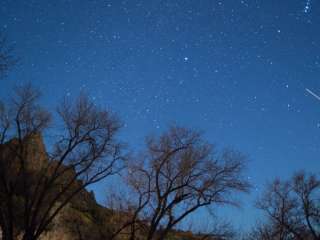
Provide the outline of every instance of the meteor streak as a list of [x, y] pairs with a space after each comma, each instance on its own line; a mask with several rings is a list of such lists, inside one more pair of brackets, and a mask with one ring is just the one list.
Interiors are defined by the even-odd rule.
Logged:
[[311, 95], [316, 98], [316, 99], [320, 101], [320, 96], [319, 96], [310, 90], [311, 89], [306, 88], [305, 90]]

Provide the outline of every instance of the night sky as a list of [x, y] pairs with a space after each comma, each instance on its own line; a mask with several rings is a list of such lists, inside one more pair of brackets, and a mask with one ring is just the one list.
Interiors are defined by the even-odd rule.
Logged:
[[[52, 108], [62, 97], [74, 97], [82, 90], [89, 92], [93, 101], [100, 105], [109, 107], [119, 115], [125, 125], [122, 131], [122, 139], [129, 143], [131, 149], [140, 148], [147, 134], [162, 132], [172, 123], [203, 130], [206, 138], [220, 147], [231, 146], [249, 155], [247, 175], [253, 186], [252, 195], [241, 197], [244, 206], [239, 210], [231, 209], [223, 211], [222, 215], [241, 228], [246, 228], [255, 221], [258, 214], [252, 205], [264, 184], [277, 176], [284, 178], [301, 169], [319, 173], [320, 137], [320, 90], [320, 0], [166, 0], [116, 0], [112, 1], [68, 0], [0, 0], [0, 31], [6, 34], [9, 42], [14, 43], [16, 56], [20, 58], [20, 63], [6, 78], [0, 80], [0, 97], [7, 96], [14, 85], [31, 82], [43, 91], [45, 104]], [[104, 184], [94, 187], [98, 199], [102, 202], [105, 196]]]

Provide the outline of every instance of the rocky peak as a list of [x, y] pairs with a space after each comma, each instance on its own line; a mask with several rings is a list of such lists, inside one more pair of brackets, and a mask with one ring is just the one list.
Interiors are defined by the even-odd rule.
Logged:
[[19, 158], [20, 152], [23, 159], [22, 159], [25, 163], [28, 170], [35, 171], [41, 169], [48, 162], [46, 150], [41, 133], [35, 133], [27, 136], [22, 140], [22, 143], [19, 143], [19, 139], [15, 138], [9, 141], [4, 144], [0, 145], [0, 152], [1, 160], [6, 162], [9, 158], [11, 163], [14, 163], [14, 167], [21, 163], [21, 158]]

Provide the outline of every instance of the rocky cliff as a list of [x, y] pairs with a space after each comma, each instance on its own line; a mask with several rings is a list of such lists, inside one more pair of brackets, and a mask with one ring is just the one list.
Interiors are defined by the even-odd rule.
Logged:
[[[64, 239], [69, 240], [94, 239], [102, 239], [108, 232], [107, 220], [110, 214], [109, 210], [99, 205], [96, 201], [93, 193], [84, 189], [78, 193], [64, 209], [60, 213], [54, 220], [50, 227], [41, 238], [45, 240], [59, 240]], [[17, 212], [23, 212], [20, 197], [24, 193], [26, 179], [31, 192], [34, 186], [29, 185], [38, 180], [33, 181], [32, 178], [37, 178], [39, 172], [47, 168], [47, 172], [50, 176], [50, 168], [54, 169], [56, 162], [49, 162], [46, 151], [45, 145], [40, 134], [34, 134], [24, 138], [21, 143], [17, 139], [13, 139], [4, 144], [0, 145], [0, 174], [6, 178], [8, 183], [13, 183], [17, 179], [17, 186], [14, 190], [15, 199], [19, 199], [15, 203]], [[66, 181], [75, 175], [74, 171], [70, 170], [64, 174], [63, 179]], [[27, 180], [19, 171], [23, 163], [27, 174]], [[0, 199], [5, 190], [5, 186], [0, 183]], [[73, 187], [78, 187], [82, 182], [76, 181]], [[17, 229], [19, 229], [19, 225], [24, 223], [15, 223]], [[63, 165], [61, 169], [66, 168]], [[57, 185], [62, 184], [58, 182]]]

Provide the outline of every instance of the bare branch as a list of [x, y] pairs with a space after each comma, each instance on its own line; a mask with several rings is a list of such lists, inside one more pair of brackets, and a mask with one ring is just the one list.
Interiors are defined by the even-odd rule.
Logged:
[[219, 155], [213, 151], [214, 147], [201, 138], [201, 134], [195, 131], [184, 128], [177, 127], [173, 127], [159, 137], [149, 137], [147, 140], [147, 146], [144, 152], [130, 162], [129, 161], [127, 185], [131, 187], [132, 193], [131, 198], [137, 201], [135, 210], [139, 219], [146, 222], [147, 226], [142, 234], [146, 236], [146, 239], [164, 239], [171, 230], [179, 223], [192, 213], [205, 206], [209, 207], [218, 204], [228, 204], [233, 203], [231, 197], [234, 192], [246, 192], [249, 186], [242, 176], [244, 167], [244, 157], [239, 153], [229, 150]]
[[[257, 202], [257, 207], [265, 212], [269, 223], [261, 226], [258, 230], [261, 232], [272, 232], [272, 236], [277, 236], [278, 239], [311, 239], [318, 240], [320, 236], [319, 228], [318, 227], [320, 222], [319, 213], [320, 211], [319, 206], [320, 182], [316, 175], [307, 175], [303, 172], [301, 172], [296, 174], [288, 181], [275, 180], [273, 183], [268, 185], [264, 194]], [[268, 231], [264, 231], [263, 229], [269, 229]]]
[[[15, 94], [7, 111], [1, 104], [0, 111], [0, 136], [3, 142], [0, 146], [0, 181], [0, 196], [3, 200], [0, 205], [0, 223], [3, 230], [9, 235], [8, 239], [12, 239], [15, 231], [19, 233], [25, 240], [38, 239], [62, 209], [73, 200], [74, 196], [82, 192], [88, 186], [119, 172], [123, 167], [122, 144], [118, 141], [116, 136], [121, 126], [115, 115], [96, 106], [90, 102], [88, 97], [83, 94], [73, 103], [63, 102], [58, 111], [61, 116], [64, 130], [53, 146], [51, 153], [46, 150], [41, 134], [48, 128], [51, 120], [50, 113], [38, 104], [40, 93], [29, 84], [15, 89]], [[12, 213], [16, 213], [19, 205], [21, 214], [17, 216]], [[19, 202], [14, 201], [19, 198]]]

